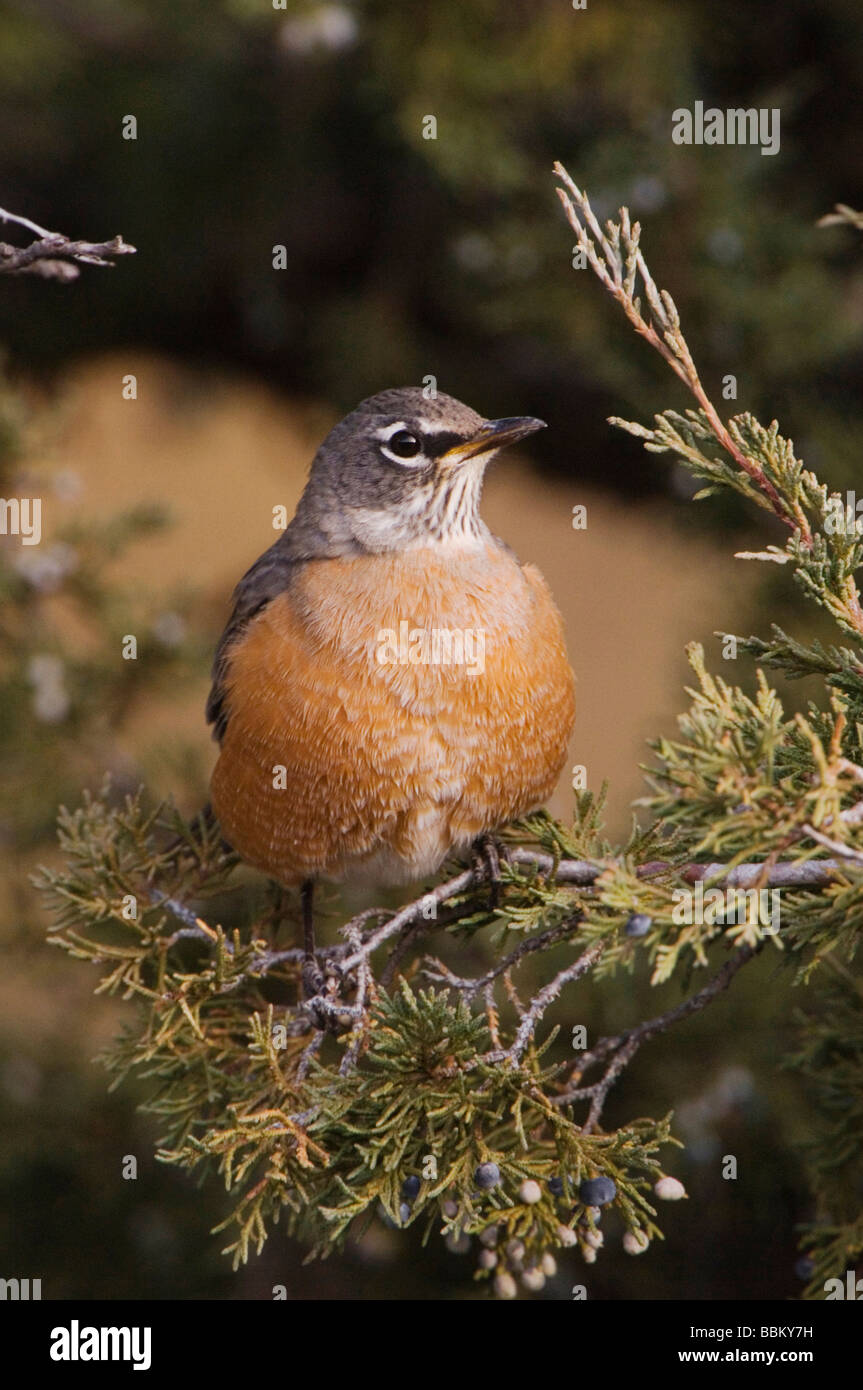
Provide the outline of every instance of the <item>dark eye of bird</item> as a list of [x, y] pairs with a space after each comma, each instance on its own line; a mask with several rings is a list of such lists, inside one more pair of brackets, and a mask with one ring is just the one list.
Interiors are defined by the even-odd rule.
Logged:
[[387, 442], [388, 449], [397, 456], [403, 458], [415, 457], [420, 451], [420, 442], [415, 435], [406, 430], [398, 430]]

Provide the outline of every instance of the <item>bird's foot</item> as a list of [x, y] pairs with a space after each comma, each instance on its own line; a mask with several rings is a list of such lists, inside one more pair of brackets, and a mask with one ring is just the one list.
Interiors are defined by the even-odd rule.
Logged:
[[495, 911], [499, 905], [502, 878], [501, 871], [501, 861], [508, 862], [510, 855], [505, 844], [491, 834], [484, 834], [475, 841], [473, 847], [473, 864], [474, 872], [486, 880], [490, 884], [489, 897], [489, 911]]
[[303, 1004], [317, 1028], [325, 1032], [340, 1034], [351, 1028], [353, 1023], [350, 1000], [357, 987], [357, 981], [353, 972], [342, 973], [336, 961], [323, 956], [305, 959], [302, 970]]
[[323, 993], [327, 982], [327, 976], [325, 971], [319, 963], [315, 956], [305, 958], [302, 969], [302, 982], [304, 999], [309, 1000]]

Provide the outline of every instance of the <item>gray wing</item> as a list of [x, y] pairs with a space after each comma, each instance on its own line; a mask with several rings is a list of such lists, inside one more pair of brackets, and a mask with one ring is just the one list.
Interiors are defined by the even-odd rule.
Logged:
[[230, 648], [241, 635], [253, 617], [288, 587], [291, 579], [301, 561], [287, 542], [287, 531], [250, 568], [239, 582], [233, 594], [233, 611], [217, 646], [212, 669], [212, 685], [206, 707], [207, 722], [213, 725], [213, 737], [221, 742], [228, 720], [225, 684]]

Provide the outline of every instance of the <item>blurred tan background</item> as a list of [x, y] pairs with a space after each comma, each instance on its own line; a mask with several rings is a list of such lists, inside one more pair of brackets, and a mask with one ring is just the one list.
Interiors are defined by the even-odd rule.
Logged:
[[[609, 829], [618, 837], [627, 833], [630, 802], [644, 790], [639, 765], [648, 757], [647, 738], [672, 733], [686, 671], [682, 647], [695, 637], [711, 643], [714, 630], [732, 630], [754, 581], [727, 546], [686, 530], [682, 508], [657, 501], [630, 504], [580, 480], [584, 471], [579, 439], [542, 436], [546, 453], [553, 453], [557, 470], [541, 472], [511, 450], [489, 468], [483, 502], [485, 521], [526, 560], [540, 565], [565, 619], [570, 657], [578, 678], [578, 715], [569, 764], [586, 766], [591, 790], [609, 780]], [[123, 580], [165, 599], [184, 583], [201, 590], [216, 617], [227, 616], [230, 593], [242, 573], [273, 540], [272, 508], [282, 504], [292, 516], [316, 446], [339, 416], [323, 402], [289, 399], [241, 377], [200, 374], [163, 357], [120, 354], [85, 362], [61, 379], [50, 409], [53, 417], [44, 451], [28, 461], [71, 474], [77, 495], [54, 511], [55, 522], [66, 525], [78, 507], [105, 519], [138, 503], [163, 503], [173, 522], [164, 534], [146, 538], [119, 561]], [[133, 764], [161, 737], [194, 741], [214, 759], [202, 712], [209, 684], [206, 668], [177, 698], [176, 689], [131, 710], [121, 732]], [[565, 817], [572, 811], [569, 781], [565, 776], [550, 808]], [[131, 373], [137, 378], [138, 399], [122, 399], [122, 379]], [[572, 528], [573, 506], [587, 507], [587, 529]], [[513, 404], [512, 414], [531, 409], [527, 400]], [[44, 539], [52, 541], [49, 513]]]

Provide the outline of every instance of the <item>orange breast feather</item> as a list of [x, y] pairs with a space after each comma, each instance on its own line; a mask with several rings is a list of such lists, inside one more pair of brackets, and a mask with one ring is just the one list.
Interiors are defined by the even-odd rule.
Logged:
[[391, 555], [309, 562], [286, 592], [271, 602], [252, 622], [231, 651], [226, 686], [229, 717], [211, 787], [211, 800], [227, 838], [246, 860], [285, 884], [316, 876], [365, 878], [379, 882], [410, 882], [434, 872], [446, 854], [541, 803], [552, 791], [561, 772], [574, 719], [574, 681], [565, 653], [561, 621], [542, 576], [491, 544], [479, 550], [420, 549]]

